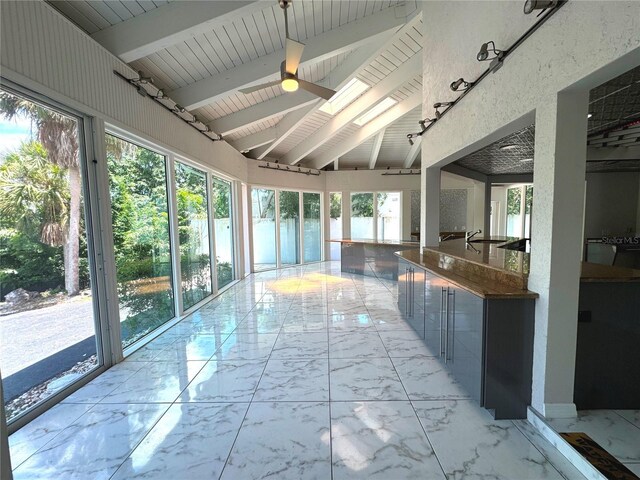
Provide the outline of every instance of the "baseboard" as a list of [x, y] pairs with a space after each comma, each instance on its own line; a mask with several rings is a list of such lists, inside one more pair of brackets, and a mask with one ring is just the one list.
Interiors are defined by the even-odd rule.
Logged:
[[607, 478], [603, 475], [586, 459], [579, 453], [563, 438], [551, 427], [547, 424], [543, 416], [530, 406], [527, 413], [527, 419], [542, 435], [546, 439], [583, 475], [589, 480], [607, 480]]
[[577, 417], [577, 411], [576, 407], [574, 403], [545, 403], [543, 407], [544, 409], [543, 416], [546, 418], [573, 418]]

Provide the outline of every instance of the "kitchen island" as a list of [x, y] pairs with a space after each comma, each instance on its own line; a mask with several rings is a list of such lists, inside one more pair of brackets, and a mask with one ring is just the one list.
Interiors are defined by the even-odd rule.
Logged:
[[354, 239], [346, 238], [342, 239], [327, 240], [330, 242], [341, 244], [341, 271], [351, 273], [393, 280], [398, 280], [398, 260], [394, 253], [398, 251], [409, 249], [419, 249], [419, 242], [396, 240], [379, 241], [364, 239]]
[[[530, 404], [535, 300], [539, 295], [528, 290], [529, 254], [516, 248], [522, 241], [494, 237], [486, 239], [475, 239], [468, 243], [464, 239], [442, 242], [436, 246], [396, 252], [399, 262], [399, 308], [405, 318], [452, 374], [480, 404], [493, 411], [496, 418], [520, 418], [526, 416], [526, 406]], [[617, 408], [636, 408], [640, 403], [640, 356], [637, 352], [640, 339], [640, 271], [583, 262], [580, 289], [574, 401], [578, 409]]]
[[398, 252], [399, 264], [398, 308], [407, 322], [411, 325], [432, 353], [439, 358], [449, 372], [479, 404], [491, 411], [497, 419], [526, 418], [527, 408], [530, 403], [533, 353], [534, 315], [536, 293], [527, 290], [528, 255], [520, 251], [499, 247], [511, 244], [514, 238], [475, 239], [470, 245], [463, 239], [448, 240], [436, 246]]

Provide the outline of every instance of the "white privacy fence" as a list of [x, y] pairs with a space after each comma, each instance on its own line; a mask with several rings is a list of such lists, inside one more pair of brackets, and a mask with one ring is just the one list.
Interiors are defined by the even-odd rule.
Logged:
[[[276, 264], [276, 224], [274, 219], [259, 219], [253, 218], [253, 237], [254, 241], [253, 250], [255, 264]], [[281, 264], [294, 264], [303, 259], [298, 258], [299, 238], [298, 219], [287, 219], [280, 221]], [[304, 262], [321, 261], [321, 225], [319, 219], [309, 219], [304, 221]]]

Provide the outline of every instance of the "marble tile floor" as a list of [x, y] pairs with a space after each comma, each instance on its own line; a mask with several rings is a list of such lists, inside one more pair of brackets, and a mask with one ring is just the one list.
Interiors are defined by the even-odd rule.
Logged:
[[557, 433], [568, 432], [583, 432], [587, 434], [597, 443], [638, 476], [640, 476], [640, 410], [606, 410], [593, 410], [579, 411], [576, 419], [556, 419], [546, 421]]
[[[506, 479], [510, 480], [583, 479], [582, 475], [525, 421], [497, 421], [473, 402], [415, 336], [396, 310], [397, 285], [392, 282], [341, 273], [339, 262], [327, 262], [251, 275], [112, 368], [10, 437], [14, 479], [166, 479], [170, 480], [225, 479], [387, 479]], [[638, 416], [624, 420], [638, 425]]]

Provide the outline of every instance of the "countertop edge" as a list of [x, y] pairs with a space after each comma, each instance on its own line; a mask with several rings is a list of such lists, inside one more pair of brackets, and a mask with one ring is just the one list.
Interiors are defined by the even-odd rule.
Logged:
[[[394, 255], [422, 269], [430, 272], [445, 279], [458, 287], [463, 289], [468, 292], [485, 299], [534, 299], [539, 298], [539, 294], [528, 290], [514, 290], [508, 293], [492, 293], [483, 292], [473, 288], [477, 283], [467, 279], [463, 283], [456, 279], [459, 275], [437, 267], [418, 263], [401, 255], [405, 252], [394, 252]], [[420, 249], [417, 250], [422, 254]]]

